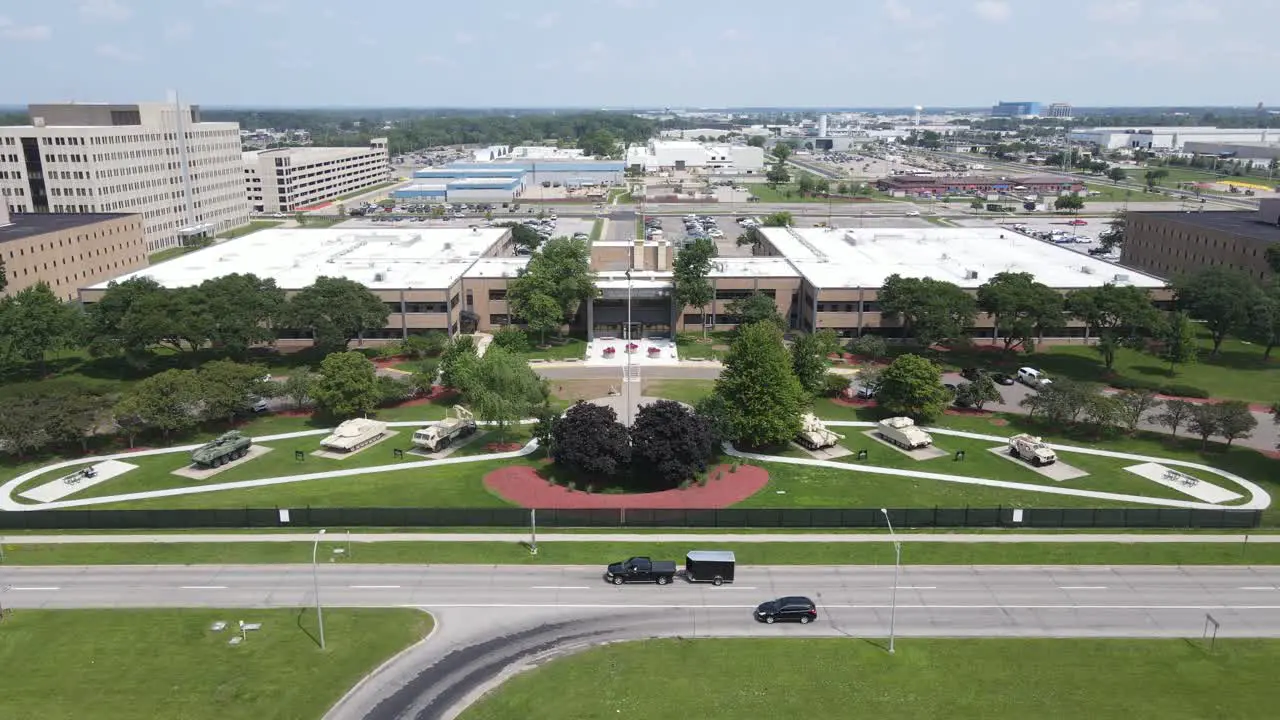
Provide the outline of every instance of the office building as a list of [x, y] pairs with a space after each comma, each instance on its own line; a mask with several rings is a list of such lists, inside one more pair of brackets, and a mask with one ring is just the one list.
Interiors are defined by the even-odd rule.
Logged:
[[246, 198], [254, 213], [286, 213], [315, 207], [346, 195], [389, 182], [391, 178], [391, 167], [386, 138], [374, 138], [368, 147], [287, 147], [243, 153]]
[[238, 123], [201, 121], [199, 106], [169, 103], [109, 104], [68, 103], [29, 105], [30, 126], [0, 126], [0, 190], [12, 213], [141, 214], [148, 253], [182, 244], [184, 238], [210, 236], [246, 224], [249, 219]]
[[1164, 211], [1144, 212], [1132, 211], [1127, 214], [1126, 239], [1121, 251], [1121, 263], [1167, 279], [1208, 267], [1227, 267], [1261, 281], [1273, 275], [1265, 257], [1267, 249], [1280, 241], [1280, 199], [1262, 199], [1259, 211], [1214, 211], [1192, 212]]
[[1070, 142], [1090, 143], [1104, 150], [1126, 148], [1133, 149], [1182, 151], [1188, 142], [1263, 143], [1274, 141], [1280, 136], [1280, 130], [1260, 128], [1227, 128], [1205, 127], [1156, 126], [1152, 127], [1097, 127], [1072, 130], [1067, 134]]
[[141, 216], [125, 214], [65, 213], [34, 213], [12, 214], [0, 203], [0, 256], [7, 282], [4, 293], [13, 294], [43, 281], [63, 300], [77, 300], [79, 288], [98, 283], [146, 266], [148, 261]]
[[991, 108], [991, 117], [1014, 118], [1030, 118], [1039, 117], [1042, 112], [1042, 103], [1025, 101], [1013, 102], [1000, 101]]
[[707, 143], [684, 140], [650, 140], [647, 145], [630, 147], [627, 152], [626, 165], [630, 169], [651, 172], [700, 169], [721, 174], [761, 174], [764, 170], [764, 149], [756, 146]]
[[[1190, 154], [1213, 156], [1230, 160], [1253, 161], [1255, 166], [1268, 167], [1272, 161], [1280, 160], [1280, 132], [1273, 133], [1272, 142], [1222, 142], [1190, 141], [1184, 142], [1183, 151]], [[1274, 183], [1280, 183], [1280, 173], [1274, 173], [1270, 180]]]

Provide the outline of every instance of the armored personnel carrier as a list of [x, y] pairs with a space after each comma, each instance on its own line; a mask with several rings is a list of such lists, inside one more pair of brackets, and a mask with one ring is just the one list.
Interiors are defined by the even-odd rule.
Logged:
[[910, 417], [890, 417], [880, 421], [877, 426], [877, 432], [881, 438], [904, 449], [911, 450], [927, 447], [932, 444], [932, 438], [928, 433], [916, 426]]
[[248, 453], [252, 443], [251, 438], [245, 436], [238, 431], [231, 431], [221, 435], [214, 440], [193, 450], [191, 454], [191, 461], [200, 468], [214, 468], [219, 467], [233, 460], [243, 457]]

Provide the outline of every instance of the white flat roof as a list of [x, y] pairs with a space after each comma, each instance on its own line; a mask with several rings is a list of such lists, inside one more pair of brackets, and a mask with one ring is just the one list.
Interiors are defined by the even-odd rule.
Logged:
[[1166, 286], [1163, 280], [1049, 243], [997, 227], [985, 228], [870, 229], [786, 228], [761, 228], [769, 242], [817, 288], [879, 288], [890, 275], [944, 280], [966, 288], [977, 288], [999, 272], [1028, 272], [1050, 287], [1064, 289], [1099, 286], [1109, 283], [1155, 288]]
[[[481, 262], [484, 268], [494, 267], [484, 255], [510, 231], [504, 228], [472, 229], [456, 228], [426, 229], [267, 229], [236, 238], [114, 279], [118, 281], [145, 276], [168, 288], [195, 286], [204, 281], [234, 273], [252, 273], [260, 277], [274, 279], [279, 287], [292, 291], [310, 285], [319, 276], [348, 278], [374, 290], [411, 288], [444, 290]], [[106, 289], [106, 282], [94, 285], [89, 289]]]
[[530, 259], [527, 255], [523, 257], [494, 257], [480, 258], [465, 272], [464, 277], [469, 279], [474, 278], [516, 277], [521, 269], [527, 266]]
[[709, 276], [714, 278], [733, 277], [798, 277], [800, 273], [796, 269], [787, 259], [774, 257], [749, 257], [745, 258], [716, 258]]

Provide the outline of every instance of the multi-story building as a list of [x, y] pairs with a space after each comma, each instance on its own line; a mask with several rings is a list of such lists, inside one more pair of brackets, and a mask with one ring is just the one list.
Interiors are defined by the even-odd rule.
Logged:
[[392, 178], [387, 138], [374, 138], [368, 148], [352, 147], [288, 147], [243, 153], [245, 193], [252, 211], [258, 213], [290, 212], [319, 205], [345, 195], [388, 182]]
[[1225, 266], [1262, 281], [1273, 274], [1265, 256], [1267, 249], [1280, 243], [1280, 199], [1262, 199], [1259, 211], [1214, 211], [1192, 212], [1164, 211], [1146, 212], [1130, 211], [1126, 217], [1126, 237], [1121, 252], [1121, 263], [1166, 278], [1172, 278], [1207, 267]]
[[30, 126], [0, 126], [0, 193], [13, 213], [125, 213], [142, 215], [147, 252], [181, 245], [185, 238], [211, 235], [246, 224], [249, 219], [238, 123], [201, 121], [199, 106], [168, 103], [114, 104], [69, 103], [29, 105]]
[[1020, 118], [1031, 118], [1040, 116], [1042, 111], [1042, 103], [1025, 101], [1011, 102], [1001, 101], [992, 107], [991, 112], [991, 117]]
[[64, 301], [78, 298], [78, 288], [104, 281], [147, 265], [147, 254], [143, 233], [143, 218], [138, 215], [116, 214], [9, 214], [4, 204], [0, 203], [0, 256], [6, 281], [5, 293], [13, 294], [43, 281]]

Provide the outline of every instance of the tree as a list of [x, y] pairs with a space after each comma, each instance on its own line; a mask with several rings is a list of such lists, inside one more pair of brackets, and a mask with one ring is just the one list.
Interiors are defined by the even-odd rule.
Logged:
[[813, 191], [815, 186], [814, 177], [809, 173], [803, 172], [799, 174], [797, 182], [797, 189], [802, 196], [809, 196]]
[[237, 357], [243, 357], [251, 346], [275, 339], [276, 323], [286, 305], [285, 292], [277, 287], [274, 279], [236, 273], [204, 281], [194, 293], [197, 313], [201, 315], [201, 322], [207, 330], [205, 334], [212, 345]]
[[775, 162], [766, 172], [766, 180], [770, 186], [776, 188], [778, 185], [790, 182], [790, 174], [782, 162]]
[[1116, 211], [1109, 222], [1109, 228], [1099, 235], [1099, 241], [1103, 249], [1109, 251], [1122, 247], [1126, 239], [1127, 225], [1127, 216], [1124, 212]]
[[1187, 423], [1191, 416], [1191, 412], [1195, 404], [1185, 400], [1171, 399], [1164, 402], [1164, 411], [1150, 417], [1153, 422], [1169, 429], [1173, 437], [1177, 437], [1177, 431]]
[[766, 143], [766, 137], [762, 135], [752, 135], [747, 140], [747, 145], [753, 147], [764, 147]]
[[49, 412], [48, 403], [43, 394], [29, 390], [8, 394], [4, 398], [5, 411], [0, 414], [0, 448], [21, 460], [30, 453], [46, 447], [50, 440], [45, 427], [45, 422]]
[[1084, 199], [1078, 195], [1072, 194], [1057, 197], [1054, 203], [1055, 210], [1065, 210], [1078, 211], [1084, 208]]
[[121, 282], [111, 282], [99, 300], [88, 308], [83, 337], [90, 353], [95, 357], [122, 355], [136, 364], [145, 358], [150, 348], [169, 332], [172, 322], [171, 308], [165, 289], [150, 277], [140, 276]]
[[781, 331], [785, 326], [785, 322], [778, 311], [776, 303], [772, 297], [759, 292], [755, 292], [747, 297], [734, 300], [726, 306], [727, 313], [738, 318], [739, 330], [748, 325], [760, 323], [766, 323], [774, 325]]
[[1273, 273], [1280, 274], [1280, 245], [1274, 244], [1270, 244], [1264, 252], [1265, 261], [1270, 269]]
[[1146, 290], [1133, 286], [1121, 286], [1106, 284], [1098, 287], [1085, 288], [1071, 292], [1066, 298], [1066, 307], [1071, 314], [1086, 323], [1091, 337], [1098, 339], [1096, 349], [1101, 354], [1106, 368], [1112, 369], [1116, 353], [1120, 347], [1140, 345], [1142, 339], [1161, 327], [1161, 319], [1159, 313], [1152, 304]]
[[1083, 409], [1084, 416], [1087, 422], [1099, 430], [1116, 424], [1122, 419], [1123, 409], [1119, 401], [1116, 397], [1100, 393], [1096, 393], [1088, 396]]
[[43, 281], [0, 300], [0, 335], [5, 356], [14, 356], [26, 362], [34, 362], [39, 364], [41, 375], [44, 375], [46, 355], [51, 351], [71, 346], [76, 339], [79, 317], [75, 307], [60, 300]]
[[1275, 346], [1280, 343], [1280, 277], [1273, 277], [1263, 289], [1258, 301], [1250, 310], [1249, 324], [1246, 333], [1249, 339], [1265, 346], [1263, 359], [1268, 361]]
[[419, 360], [440, 355], [448, 343], [449, 339], [445, 333], [435, 330], [431, 330], [424, 334], [418, 335], [410, 335], [402, 341], [402, 346], [405, 352], [415, 359]]
[[292, 370], [282, 384], [282, 395], [290, 400], [295, 408], [300, 408], [310, 403], [312, 390], [318, 377], [310, 368], [304, 366]]
[[639, 478], [651, 483], [654, 489], [665, 489], [678, 486], [681, 482], [693, 479], [697, 473], [704, 472], [715, 453], [714, 437], [710, 421], [680, 403], [668, 400], [660, 400], [644, 406], [640, 409], [630, 430], [631, 448], [631, 460]]
[[294, 329], [310, 331], [317, 347], [327, 350], [345, 349], [352, 338], [359, 337], [366, 330], [380, 329], [386, 326], [390, 311], [385, 303], [361, 284], [345, 278], [322, 276], [290, 298], [284, 311], [287, 324]]
[[440, 357], [440, 366], [441, 382], [443, 386], [460, 390], [464, 379], [475, 365], [478, 359], [476, 344], [473, 336], [467, 335], [459, 335], [452, 339], [445, 348]]
[[1251, 311], [1255, 306], [1264, 302], [1262, 291], [1244, 274], [1223, 266], [1211, 266], [1177, 279], [1174, 284], [1175, 299], [1179, 308], [1186, 311], [1191, 318], [1202, 321], [1210, 333], [1212, 342], [1211, 356], [1216, 356], [1224, 339], [1228, 336], [1242, 332], [1249, 324]]
[[898, 357], [880, 373], [876, 397], [878, 405], [891, 415], [910, 417], [918, 421], [928, 421], [940, 415], [952, 401], [951, 393], [941, 384], [941, 369], [929, 360], [913, 354], [905, 354]]
[[792, 439], [800, 430], [802, 413], [806, 403], [805, 391], [792, 370], [790, 355], [782, 342], [781, 331], [775, 323], [758, 322], [741, 326], [724, 360], [724, 368], [716, 381], [715, 391], [723, 400], [729, 440], [750, 447], [780, 446]]
[[1019, 405], [1029, 409], [1030, 415], [1040, 417], [1051, 424], [1060, 425], [1077, 422], [1090, 407], [1093, 398], [1099, 395], [1101, 388], [1094, 385], [1067, 380], [1058, 380], [1023, 399]]
[[1162, 404], [1151, 391], [1135, 391], [1127, 390], [1114, 395], [1118, 405], [1118, 421], [1130, 432], [1134, 432], [1144, 417], [1149, 417], [1154, 422], [1158, 422], [1153, 414]]
[[141, 427], [160, 431], [166, 439], [174, 432], [180, 433], [195, 427], [199, 421], [202, 402], [201, 384], [196, 372], [189, 370], [168, 370], [139, 381], [122, 399], [122, 405], [117, 405], [116, 412], [134, 418]]
[[819, 194], [824, 195], [829, 194], [831, 187], [830, 180], [823, 176], [819, 176], [814, 182], [814, 191]]
[[359, 352], [349, 351], [328, 354], [321, 363], [319, 374], [311, 389], [311, 397], [320, 413], [336, 419], [343, 419], [364, 416], [373, 411], [381, 399], [375, 368], [372, 362]]
[[850, 187], [847, 183], [842, 181], [837, 184], [836, 189], [836, 194], [843, 196], [846, 196], [850, 194]]
[[697, 238], [678, 252], [675, 258], [673, 272], [673, 280], [675, 300], [679, 308], [690, 306], [697, 307], [704, 318], [702, 335], [706, 336], [706, 306], [714, 300], [714, 288], [707, 278], [713, 266], [712, 261], [717, 253], [714, 242], [707, 238]]
[[1187, 424], [1188, 430], [1202, 439], [1201, 449], [1207, 448], [1207, 442], [1209, 437], [1218, 433], [1220, 429], [1221, 414], [1215, 405], [1211, 403], [1191, 403], [1189, 409]]
[[551, 440], [552, 456], [555, 463], [573, 472], [593, 477], [614, 477], [622, 474], [630, 463], [631, 449], [627, 428], [617, 421], [615, 412], [612, 408], [579, 401], [565, 412], [563, 416], [555, 421]]
[[508, 285], [508, 299], [513, 313], [526, 321], [530, 328], [544, 333], [551, 319], [552, 302], [558, 310], [558, 321], [554, 328], [557, 332], [563, 324], [571, 322], [581, 303], [596, 296], [598, 292], [590, 262], [590, 250], [586, 241], [560, 237], [549, 240]]
[[1063, 298], [1059, 293], [1046, 285], [1037, 281], [1032, 273], [1000, 272], [979, 287], [977, 293], [977, 307], [993, 319], [997, 335], [1002, 338], [1005, 350], [1009, 351], [1021, 346], [1029, 351], [1034, 351], [1034, 342], [1046, 332], [1061, 327], [1063, 315]]
[[777, 160], [778, 164], [780, 165], [785, 162], [792, 153], [792, 146], [783, 142], [778, 142], [772, 150], [772, 153]]
[[1107, 176], [1113, 183], [1117, 184], [1127, 179], [1127, 173], [1122, 167], [1114, 166], [1107, 171]]
[[88, 452], [88, 440], [101, 426], [110, 406], [110, 399], [103, 394], [78, 388], [67, 388], [50, 394], [47, 398], [47, 409], [42, 418], [43, 429], [50, 441], [56, 444], [77, 443], [83, 452]]
[[1195, 363], [1199, 351], [1196, 328], [1184, 311], [1173, 314], [1165, 324], [1161, 334], [1162, 345], [1160, 352], [1161, 359], [1169, 363], [1169, 373], [1172, 377], [1176, 365]]
[[535, 230], [531, 227], [523, 223], [508, 221], [510, 222], [499, 223], [497, 227], [503, 227], [510, 228], [512, 235], [512, 241], [515, 246], [533, 252], [542, 244], [543, 240], [542, 236]]
[[1162, 168], [1147, 170], [1144, 174], [1144, 178], [1147, 190], [1152, 191], [1158, 185], [1160, 181], [1169, 176], [1169, 171]]
[[493, 334], [492, 345], [496, 347], [500, 347], [512, 353], [526, 353], [529, 349], [528, 335], [516, 326], [507, 325], [500, 328]]
[[1226, 439], [1228, 448], [1235, 439], [1249, 437], [1258, 424], [1247, 403], [1242, 401], [1233, 400], [1219, 403], [1212, 405], [1217, 414], [1217, 434]]
[[612, 133], [603, 128], [599, 128], [579, 139], [578, 144], [579, 148], [583, 150], [586, 155], [593, 156], [610, 156], [616, 153], [618, 148], [618, 140]]
[[926, 349], [942, 341], [965, 337], [966, 331], [972, 324], [977, 312], [977, 303], [973, 296], [955, 284], [930, 278], [905, 278], [895, 273], [886, 279], [878, 295], [882, 311], [901, 320], [905, 334], [909, 333]]
[[811, 396], [821, 396], [824, 387], [827, 368], [825, 345], [821, 338], [813, 334], [802, 334], [793, 341], [791, 348], [791, 357], [792, 369], [802, 388]]
[[238, 414], [249, 413], [265, 372], [260, 366], [246, 365], [224, 360], [206, 362], [197, 370], [198, 390], [201, 400], [201, 415], [204, 420], [214, 420], [225, 418], [231, 423]]
[[513, 424], [533, 415], [536, 409], [548, 404], [549, 396], [546, 382], [531, 368], [522, 356], [495, 344], [489, 347], [484, 356], [463, 366], [457, 385], [465, 401], [482, 420], [495, 426], [499, 439], [505, 439], [508, 428]]
[[763, 219], [761, 224], [765, 227], [789, 227], [794, 225], [794, 217], [792, 213], [788, 211], [778, 211], [768, 214]]
[[887, 342], [880, 335], [863, 335], [849, 342], [848, 351], [863, 358], [873, 360], [887, 356], [888, 351]]
[[967, 407], [982, 411], [984, 405], [989, 402], [1004, 402], [1003, 396], [989, 375], [982, 373], [973, 381], [959, 385], [956, 392], [956, 404], [962, 407]]

